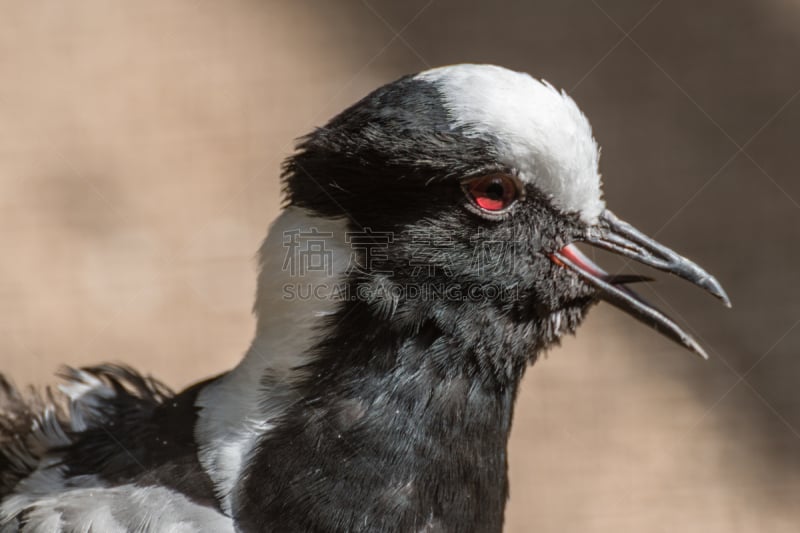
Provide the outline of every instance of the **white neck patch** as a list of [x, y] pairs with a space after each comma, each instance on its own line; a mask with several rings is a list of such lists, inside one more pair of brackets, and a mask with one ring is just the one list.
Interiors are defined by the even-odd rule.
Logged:
[[415, 78], [436, 84], [442, 93], [454, 127], [462, 128], [467, 135], [488, 136], [499, 143], [498, 148], [503, 163], [518, 171], [523, 181], [534, 185], [551, 198], [555, 206], [566, 212], [578, 213], [584, 222], [594, 224], [605, 206], [602, 196], [600, 175], [598, 169], [599, 149], [593, 137], [590, 124], [573, 100], [563, 91], [559, 92], [547, 82], [539, 81], [528, 75], [492, 65], [462, 64], [437, 68], [420, 73]]
[[[350, 247], [345, 243], [348, 227], [345, 219], [332, 219], [317, 217], [301, 208], [289, 207], [275, 220], [259, 252], [261, 265], [255, 308], [258, 321], [256, 335], [248, 352], [236, 368], [200, 392], [196, 404], [200, 409], [195, 433], [200, 461], [210, 476], [225, 513], [231, 513], [236, 485], [259, 438], [274, 427], [274, 420], [298, 399], [290, 386], [299, 375], [298, 367], [309, 362], [309, 352], [321, 333], [320, 327], [325, 317], [335, 312], [338, 303], [335, 297], [337, 284], [342, 280], [350, 258]], [[298, 250], [292, 250], [293, 240], [299, 234], [319, 233], [319, 237], [312, 237]], [[304, 255], [312, 246], [312, 239], [323, 246], [322, 255]], [[316, 267], [316, 258], [328, 260]], [[270, 381], [264, 382], [265, 375], [272, 377]]]

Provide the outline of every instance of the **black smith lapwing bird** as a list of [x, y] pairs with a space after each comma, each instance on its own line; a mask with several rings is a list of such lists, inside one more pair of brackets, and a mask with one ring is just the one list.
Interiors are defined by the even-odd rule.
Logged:
[[382, 86], [301, 140], [282, 170], [284, 206], [259, 250], [255, 337], [238, 367], [175, 394], [158, 381], [119, 364], [64, 370], [62, 386], [37, 393], [17, 391], [5, 378], [0, 383], [0, 532], [496, 532], [502, 529], [508, 486], [507, 446], [516, 396], [526, 368], [544, 351], [575, 331], [592, 305], [604, 300], [703, 357], [703, 349], [675, 322], [628, 287], [648, 277], [607, 273], [579, 250], [575, 243], [599, 248], [688, 280], [730, 305], [721, 285], [700, 267], [636, 230], [606, 208], [598, 166], [599, 150], [586, 117], [566, 93], [528, 75], [496, 66], [463, 64], [432, 69]]

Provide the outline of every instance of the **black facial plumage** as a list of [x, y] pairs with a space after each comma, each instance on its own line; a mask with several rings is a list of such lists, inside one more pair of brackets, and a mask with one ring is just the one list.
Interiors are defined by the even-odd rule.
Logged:
[[[285, 163], [283, 178], [287, 205], [300, 207], [325, 217], [344, 217], [353, 231], [369, 230], [394, 236], [385, 261], [371, 261], [372, 271], [391, 272], [391, 280], [368, 271], [352, 281], [359, 283], [392, 283], [402, 286], [437, 285], [468, 289], [485, 284], [497, 289], [504, 298], [473, 298], [465, 307], [493, 307], [506, 319], [522, 322], [540, 322], [534, 348], [541, 349], [560, 336], [546, 321], [555, 313], [565, 312], [564, 331], [573, 331], [581, 310], [589, 304], [594, 291], [564, 272], [547, 257], [586, 229], [577, 214], [560, 212], [535, 185], [525, 184], [524, 196], [505, 215], [488, 219], [470, 210], [460, 182], [470, 177], [498, 172], [514, 174], [516, 170], [501, 160], [496, 149], [500, 141], [489, 134], [476, 136], [454, 125], [440, 89], [433, 82], [407, 77], [381, 87], [303, 139], [296, 154]], [[405, 316], [411, 321], [401, 327], [413, 330], [430, 311], [420, 310], [443, 303], [405, 301], [392, 304], [394, 324], [399, 327]], [[414, 267], [423, 261], [429, 268]]]

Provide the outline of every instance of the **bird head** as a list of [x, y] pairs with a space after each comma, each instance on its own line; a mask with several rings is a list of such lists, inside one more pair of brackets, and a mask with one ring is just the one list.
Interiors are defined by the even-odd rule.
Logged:
[[587, 119], [566, 93], [528, 75], [489, 65], [454, 65], [407, 76], [378, 89], [306, 137], [285, 165], [284, 182], [287, 204], [326, 218], [346, 217], [348, 229], [363, 236], [366, 250], [347, 279], [371, 290], [357, 293], [375, 315], [401, 329], [417, 331], [426, 320], [434, 320], [437, 328], [472, 340], [467, 351], [484, 342], [493, 346], [478, 351], [493, 359], [507, 349], [525, 352], [528, 358], [575, 330], [591, 305], [603, 299], [701, 355], [704, 350], [671, 319], [637, 295], [626, 284], [647, 278], [608, 274], [579, 251], [575, 243], [587, 243], [686, 279], [729, 303], [720, 285], [704, 270], [615, 217], [604, 202], [598, 165], [600, 152]]

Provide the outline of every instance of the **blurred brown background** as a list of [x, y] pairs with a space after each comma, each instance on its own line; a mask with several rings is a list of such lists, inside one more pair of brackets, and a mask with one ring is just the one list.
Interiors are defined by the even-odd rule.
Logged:
[[255, 249], [279, 206], [277, 170], [295, 138], [384, 82], [425, 67], [458, 62], [491, 62], [530, 72], [568, 90], [590, 117], [602, 150], [607, 203], [621, 216], [716, 273], [735, 303], [731, 312], [681, 282], [664, 279], [646, 294], [690, 326], [713, 356], [706, 364], [607, 306], [596, 307], [582, 330], [529, 371], [517, 411], [511, 451], [511, 495], [506, 530], [517, 532], [792, 532], [800, 530], [800, 279], [800, 187], [797, 156], [800, 119], [800, 3], [795, 0], [642, 1], [597, 0], [480, 2], [457, 0], [281, 1], [143, 0], [139, 2], [0, 0], [0, 349], [3, 371], [20, 383], [46, 383], [60, 364], [82, 365], [107, 360], [128, 362], [179, 387], [234, 365], [250, 341]]

